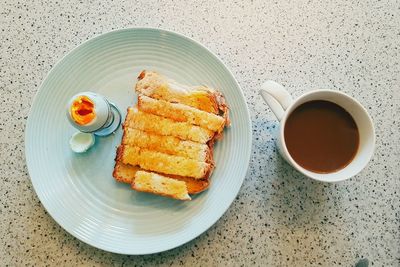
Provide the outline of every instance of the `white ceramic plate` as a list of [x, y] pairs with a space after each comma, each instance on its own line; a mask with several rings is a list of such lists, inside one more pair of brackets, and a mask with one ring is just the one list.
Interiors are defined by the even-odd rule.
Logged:
[[[38, 91], [30, 112], [25, 133], [26, 159], [32, 183], [42, 203], [52, 217], [67, 231], [79, 239], [100, 249], [123, 254], [146, 254], [164, 251], [186, 243], [204, 232], [220, 218], [233, 201], [243, 182], [249, 162], [251, 147], [251, 123], [245, 100], [239, 86], [232, 75], [219, 59], [203, 46], [188, 38], [172, 32], [156, 29], [135, 28], [114, 31], [99, 36], [84, 43], [65, 56], [50, 72]], [[97, 138], [95, 146], [83, 154], [74, 154], [70, 149], [68, 143], [70, 137], [75, 131], [66, 118], [66, 103], [71, 96], [82, 91], [93, 91], [104, 95], [119, 106], [125, 117], [127, 107], [135, 103], [136, 96], [133, 89], [138, 74], [142, 69], [155, 70], [185, 84], [205, 84], [218, 89], [224, 94], [231, 109], [232, 127], [225, 132], [224, 139], [216, 144], [215, 151], [216, 168], [212, 176], [212, 184], [208, 190], [194, 197], [192, 201], [183, 202], [133, 191], [128, 185], [115, 182], [112, 176], [116, 146], [121, 142], [121, 128], [115, 135], [104, 138]]]

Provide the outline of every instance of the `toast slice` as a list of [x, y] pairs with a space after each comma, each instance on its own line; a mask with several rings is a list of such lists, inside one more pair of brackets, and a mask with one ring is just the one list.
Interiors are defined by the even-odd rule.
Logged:
[[139, 76], [135, 88], [136, 92], [146, 95], [150, 97], [176, 103], [181, 103], [202, 110], [216, 114], [218, 114], [218, 104], [212, 90], [211, 90], [204, 86], [192, 87], [180, 84], [157, 73], [152, 71], [142, 71]]
[[208, 112], [221, 115], [225, 120], [228, 127], [230, 123], [229, 118], [229, 109], [222, 94], [212, 89], [205, 86], [189, 86], [177, 83], [176, 81], [167, 78], [153, 71], [148, 71], [144, 70], [139, 74], [135, 89], [138, 93], [157, 99], [163, 100], [174, 103], [180, 103], [186, 105]]
[[116, 159], [116, 160], [113, 173], [113, 177], [114, 177], [116, 181], [123, 183], [131, 184], [133, 182], [135, 175], [137, 171], [141, 170], [140, 167], [131, 165], [124, 164], [120, 161]]
[[[114, 168], [113, 177], [119, 182], [130, 184], [134, 181], [135, 177], [137, 171], [142, 170], [140, 167], [124, 164], [117, 160]], [[210, 183], [209, 179], [195, 179], [188, 177], [184, 177], [173, 175], [163, 175], [163, 176], [174, 179], [182, 181], [186, 183], [187, 189], [189, 194], [196, 194], [202, 192], [208, 188]]]
[[208, 178], [213, 169], [213, 164], [202, 162], [179, 156], [171, 155], [148, 149], [132, 146], [121, 145], [118, 149], [117, 156], [117, 160], [121, 161], [125, 164], [128, 164], [138, 166], [143, 169], [160, 173], [167, 174], [191, 177], [197, 179], [204, 179]]
[[177, 103], [171, 103], [163, 100], [159, 100], [142, 95], [139, 95], [138, 100], [138, 107], [141, 111], [164, 117], [169, 118], [175, 121], [182, 122], [186, 122], [195, 125], [197, 125], [208, 130], [220, 133], [223, 129], [225, 124], [225, 119], [222, 117], [215, 114], [203, 111], [183, 104]]
[[151, 150], [155, 150], [166, 154], [175, 155], [197, 160], [197, 161], [212, 162], [212, 154], [210, 148], [206, 144], [202, 144], [191, 141], [182, 140], [173, 136], [164, 136], [132, 128], [126, 128], [122, 140], [122, 145], [135, 146]]
[[190, 195], [189, 197], [187, 187], [185, 182], [166, 177], [158, 174], [146, 171], [137, 171], [134, 179], [131, 185], [132, 188], [138, 191], [151, 193], [169, 197], [180, 200], [191, 200]]
[[155, 115], [147, 113], [141, 111], [136, 108], [128, 108], [127, 115], [124, 124], [124, 128], [132, 128], [140, 130], [165, 136], [173, 136], [183, 140], [188, 140], [204, 144], [208, 141], [213, 138], [214, 132], [207, 129], [202, 128], [198, 126], [192, 125], [186, 122], [177, 122], [171, 119], [165, 118]]

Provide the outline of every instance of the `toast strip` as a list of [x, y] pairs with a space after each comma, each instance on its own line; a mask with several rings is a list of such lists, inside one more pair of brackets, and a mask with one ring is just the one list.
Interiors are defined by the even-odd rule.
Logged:
[[202, 144], [191, 141], [179, 140], [181, 139], [171, 136], [164, 136], [151, 133], [132, 128], [126, 128], [122, 140], [122, 145], [136, 146], [141, 148], [145, 148], [150, 150], [154, 150], [168, 154], [180, 156], [197, 160], [198, 161], [210, 162], [212, 158], [210, 148], [206, 144]]
[[213, 168], [213, 165], [205, 162], [201, 162], [179, 156], [171, 155], [151, 150], [132, 146], [127, 146], [121, 145], [118, 154], [119, 158], [116, 158], [126, 164], [136, 165], [143, 169], [157, 172], [165, 174], [170, 174], [175, 175], [192, 177], [196, 179], [202, 179], [207, 178]]
[[113, 173], [113, 177], [114, 177], [116, 181], [123, 183], [131, 184], [133, 182], [135, 175], [137, 171], [141, 170], [140, 167], [131, 165], [124, 164], [120, 161], [116, 160]]
[[142, 95], [138, 96], [138, 106], [139, 110], [149, 113], [168, 118], [172, 119], [179, 122], [185, 122], [199, 126], [215, 132], [222, 132], [225, 122], [224, 118], [215, 114], [207, 112], [185, 105], [178, 103], [171, 103], [163, 100], [159, 100], [155, 99]]
[[[134, 181], [136, 172], [143, 169], [136, 166], [125, 164], [117, 160], [114, 168], [113, 177], [119, 182], [130, 184]], [[189, 194], [196, 194], [201, 192], [207, 189], [210, 183], [209, 179], [194, 179], [190, 177], [185, 177], [173, 175], [163, 175], [166, 177], [182, 181], [186, 183], [187, 189]]]
[[219, 114], [219, 109], [217, 99], [214, 93], [214, 91], [204, 86], [200, 86], [192, 87], [180, 84], [173, 80], [165, 78], [165, 77], [155, 72], [149, 71], [142, 71], [139, 76], [135, 88], [136, 92], [153, 98], [160, 99], [170, 102], [184, 104], [210, 113]]
[[131, 185], [132, 188], [138, 191], [151, 193], [155, 194], [169, 197], [180, 200], [191, 200], [190, 196], [188, 195], [188, 191], [185, 182], [169, 178], [155, 173], [144, 171], [136, 171], [135, 178]]
[[170, 119], [147, 113], [139, 111], [137, 108], [129, 108], [127, 114], [124, 125], [124, 127], [133, 128], [144, 131], [154, 133], [165, 136], [174, 136], [180, 139], [185, 140], [190, 140], [196, 142], [203, 143], [203, 144], [210, 140], [214, 135], [212, 131], [196, 126], [190, 124], [185, 122], [177, 122]]

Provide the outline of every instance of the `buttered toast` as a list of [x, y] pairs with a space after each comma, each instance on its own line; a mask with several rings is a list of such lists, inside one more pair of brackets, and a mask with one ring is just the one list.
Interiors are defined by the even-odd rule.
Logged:
[[212, 154], [211, 150], [207, 144], [203, 144], [195, 142], [188, 140], [182, 140], [176, 137], [172, 136], [165, 136], [132, 128], [124, 128], [124, 134], [122, 140], [122, 145], [133, 146], [144, 148], [172, 155], [182, 156], [183, 157], [205, 162], [212, 162]]
[[[136, 166], [134, 166], [117, 161], [115, 166], [113, 175], [118, 182], [124, 183], [131, 184], [135, 178], [136, 172], [143, 169]], [[210, 184], [209, 179], [194, 179], [189, 177], [185, 177], [173, 175], [162, 175], [168, 178], [171, 178], [182, 181], [186, 183], [188, 194], [196, 194], [201, 192], [207, 189]]]
[[136, 92], [140, 95], [140, 94], [151, 97], [151, 98], [164, 100], [173, 103], [180, 103], [204, 111], [220, 115], [225, 119], [227, 127], [230, 125], [228, 107], [222, 94], [215, 90], [205, 86], [189, 86], [181, 84], [171, 79], [165, 77], [156, 72], [143, 70], [139, 75], [135, 88]]
[[134, 166], [138, 166], [143, 169], [167, 174], [191, 177], [195, 179], [203, 179], [207, 178], [213, 169], [213, 165], [209, 163], [199, 161], [181, 156], [171, 155], [156, 151], [138, 147], [121, 145], [118, 149], [118, 156], [117, 160], [125, 164], [129, 164]]
[[200, 143], [205, 143], [212, 139], [215, 134], [214, 132], [186, 122], [178, 122], [171, 119], [144, 112], [135, 107], [136, 108], [129, 108], [128, 110], [127, 117], [124, 124], [124, 127], [137, 129], [165, 136], [173, 136], [178, 138], [182, 140], [189, 140]]
[[163, 100], [159, 100], [155, 99], [142, 95], [138, 96], [138, 105], [139, 109], [145, 112], [153, 114], [160, 116], [166, 117], [178, 122], [186, 122], [191, 124], [196, 125], [214, 132], [220, 132], [223, 130], [225, 123], [225, 119], [222, 117], [212, 113], [207, 112], [188, 106], [178, 103], [171, 103]]
[[123, 126], [123, 136], [120, 145], [117, 150], [116, 159], [113, 175], [116, 181], [130, 184], [133, 190], [156, 194], [181, 200], [191, 200], [190, 194], [196, 194], [207, 189], [210, 184], [210, 177], [215, 166], [213, 158], [213, 147], [216, 140], [221, 138], [225, 127], [230, 125], [228, 107], [223, 96], [217, 91], [204, 86], [188, 86], [180, 84], [155, 72], [149, 71], [141, 71], [135, 89], [138, 94], [138, 105], [129, 108]]
[[151, 193], [169, 197], [181, 200], [191, 200], [190, 196], [189, 196], [186, 183], [172, 178], [168, 178], [164, 176], [154, 173], [146, 171], [136, 171], [135, 178], [131, 184], [132, 188], [138, 191]]

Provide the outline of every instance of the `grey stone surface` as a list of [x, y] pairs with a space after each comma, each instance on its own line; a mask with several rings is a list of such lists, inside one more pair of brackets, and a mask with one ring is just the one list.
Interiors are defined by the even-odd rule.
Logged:
[[[352, 266], [361, 258], [368, 258], [372, 266], [400, 266], [400, 55], [400, 7], [398, 1], [317, 1], [260, 1], [120, 1], [12, 1], [0, 2], [0, 149], [0, 265], [19, 266], [75, 266], [151, 266], [155, 265], [232, 266]], [[239, 195], [226, 214], [208, 231], [196, 239], [178, 248], [160, 254], [144, 256], [124, 256], [100, 251], [76, 239], [63, 230], [44, 210], [31, 185], [24, 159], [24, 128], [32, 100], [46, 74], [64, 54], [89, 38], [114, 29], [135, 26], [150, 26], [173, 30], [191, 37], [205, 45], [218, 55], [232, 71], [242, 88], [248, 103], [253, 123], [253, 150], [248, 174]], [[257, 91], [262, 81], [272, 79], [285, 85], [294, 96], [315, 88], [331, 88], [340, 90], [354, 96], [368, 109], [375, 123], [377, 139], [376, 153], [367, 168], [353, 179], [337, 184], [322, 184], [303, 177], [286, 164], [277, 154], [273, 138], [277, 124], [271, 112], [259, 97]]]

